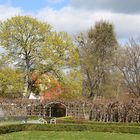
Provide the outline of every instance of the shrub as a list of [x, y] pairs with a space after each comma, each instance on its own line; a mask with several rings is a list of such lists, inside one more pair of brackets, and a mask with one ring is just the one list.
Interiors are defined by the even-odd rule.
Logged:
[[3, 134], [13, 132], [24, 131], [25, 130], [25, 126], [27, 125], [21, 124], [16, 124], [12, 125], [8, 125], [2, 126], [4, 125], [0, 126], [0, 134]]
[[112, 125], [115, 126], [113, 125], [118, 126], [123, 126], [121, 125], [126, 126], [140, 126], [140, 123], [129, 123], [123, 122], [125, 123], [121, 122], [102, 122], [92, 121], [80, 120], [76, 120], [72, 117], [63, 117], [61, 118], [57, 118], [57, 123], [68, 124], [84, 124], [99, 125], [105, 125], [109, 126], [107, 125], [112, 126]]
[[140, 134], [140, 127], [138, 126], [125, 126], [121, 125], [123, 126], [112, 125], [106, 126], [108, 125], [100, 125], [84, 124], [14, 124], [16, 125], [12, 125], [0, 126], [0, 134], [10, 133], [10, 132], [27, 131], [35, 131], [33, 130], [42, 131], [86, 131], [103, 132], [110, 132], [123, 133], [127, 133]]

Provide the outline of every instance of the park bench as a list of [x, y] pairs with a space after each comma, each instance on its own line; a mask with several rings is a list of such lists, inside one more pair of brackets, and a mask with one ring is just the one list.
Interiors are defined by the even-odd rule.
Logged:
[[50, 124], [56, 124], [56, 118], [54, 116], [51, 120], [50, 118]]
[[41, 122], [45, 121], [44, 122], [52, 124], [56, 124], [56, 117], [43, 117], [45, 118], [41, 118], [39, 119], [43, 121]]
[[39, 118], [39, 121], [42, 123], [47, 124], [48, 122], [43, 118]]

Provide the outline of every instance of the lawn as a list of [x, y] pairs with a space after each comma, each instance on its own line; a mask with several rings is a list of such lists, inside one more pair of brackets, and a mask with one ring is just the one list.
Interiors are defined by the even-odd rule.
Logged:
[[39, 131], [25, 131], [23, 132], [16, 132], [3, 135], [0, 136], [0, 140], [140, 140], [140, 135], [130, 134], [111, 133], [94, 132], [89, 132], [85, 131], [81, 132], [55, 132]]

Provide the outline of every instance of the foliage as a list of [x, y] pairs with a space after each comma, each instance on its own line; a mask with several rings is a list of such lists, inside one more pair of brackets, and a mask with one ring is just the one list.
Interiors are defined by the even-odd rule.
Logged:
[[62, 83], [62, 87], [64, 88], [64, 93], [62, 94], [61, 95], [62, 98], [69, 99], [77, 99], [82, 98], [82, 76], [80, 72], [81, 71], [74, 69], [76, 70], [71, 70], [67, 73], [65, 74], [64, 79]]
[[59, 32], [59, 33], [54, 32], [45, 42], [44, 48], [42, 50], [42, 62], [40, 66], [39, 66], [41, 73], [43, 70], [43, 73], [46, 72], [52, 73], [54, 77], [55, 77], [62, 82], [63, 72], [65, 69], [70, 69], [76, 67], [79, 63], [79, 57], [77, 49], [70, 37], [69, 37], [67, 33], [63, 32]]
[[35, 81], [32, 89], [33, 93], [37, 94], [35, 95], [40, 95], [41, 99], [42, 100], [51, 99], [55, 99], [59, 97], [61, 93], [62, 94], [64, 90], [62, 87], [60, 82], [51, 74], [46, 74], [48, 73], [44, 74], [38, 73], [33, 73], [32, 75], [32, 79]]
[[115, 69], [115, 70], [107, 74], [106, 72], [106, 74], [104, 84], [103, 82], [102, 86], [100, 90], [101, 90], [100, 96], [102, 96], [106, 98], [115, 98], [115, 97], [117, 98], [122, 94], [123, 90], [123, 85], [122, 87], [123, 80], [123, 76], [119, 71]]
[[11, 68], [3, 68], [5, 69], [1, 69], [0, 72], [0, 96], [5, 97], [18, 97], [22, 96], [23, 89], [24, 85], [22, 77], [22, 74], [19, 72]]
[[86, 35], [82, 34], [79, 36], [77, 40], [79, 45], [80, 60], [81, 64], [81, 68], [83, 75], [84, 79], [83, 84], [84, 93], [87, 94], [87, 93], [90, 94], [86, 96], [93, 97], [103, 95], [106, 89], [102, 90], [106, 81], [107, 77], [106, 76], [111, 74], [112, 72], [111, 68], [112, 69], [113, 68], [112, 59], [114, 55], [116, 49], [117, 43], [116, 38], [112, 24], [108, 23], [109, 22], [99, 21], [101, 22], [97, 22], [94, 28], [92, 28], [88, 31]]
[[0, 43], [2, 47], [6, 50], [7, 55], [11, 57], [11, 61], [13, 61], [19, 68], [23, 70], [26, 78], [25, 82], [27, 86], [27, 91], [28, 97], [31, 90], [32, 84], [32, 83], [30, 75], [31, 71], [37, 67], [37, 64], [40, 60], [40, 50], [44, 42], [45, 38], [49, 35], [51, 30], [51, 26], [46, 23], [43, 23], [33, 18], [26, 16], [17, 16], [15, 17], [10, 18], [12, 19], [8, 19], [1, 24], [0, 29]]
[[[0, 54], [0, 92], [1, 96], [19, 96], [25, 87], [26, 96], [29, 97], [31, 92], [38, 94], [47, 88], [50, 93], [55, 93], [58, 86], [58, 91], [61, 85], [63, 86], [64, 92], [61, 97], [66, 99], [81, 98], [83, 95], [90, 98], [96, 98], [96, 96], [111, 97], [118, 97], [122, 90], [122, 88], [125, 84], [130, 93], [140, 97], [140, 62], [139, 58], [140, 47], [139, 43], [133, 39], [123, 48], [119, 49], [113, 25], [105, 21], [100, 21], [96, 23], [94, 27], [88, 30], [86, 34], [81, 33], [77, 38], [76, 44], [74, 44], [72, 39], [66, 32], [55, 32], [49, 24], [28, 16], [15, 16], [0, 23], [0, 44], [5, 50], [3, 54]], [[40, 78], [32, 78], [35, 73], [39, 73]], [[52, 75], [51, 82], [48, 82], [50, 78], [42, 75]], [[42, 85], [41, 89], [39, 85]]]
[[0, 69], [5, 68], [3, 67], [8, 67], [9, 65], [9, 56], [7, 56], [4, 54], [0, 53]]
[[73, 44], [72, 40], [71, 39], [66, 33], [62, 32], [56, 33], [58, 32], [53, 31], [51, 26], [49, 24], [41, 22], [34, 18], [26, 16], [15, 16], [1, 23], [0, 30], [0, 43], [2, 47], [6, 50], [6, 54], [11, 58], [9, 58], [15, 66], [15, 67], [20, 69], [23, 70], [25, 78], [25, 82], [27, 91], [26, 92], [26, 96], [29, 97], [35, 82], [32, 78], [32, 73], [34, 73], [34, 71], [38, 71], [42, 74], [47, 73], [52, 73], [56, 77], [61, 78], [61, 70], [66, 67], [73, 66], [77, 65], [77, 61], [72, 62], [78, 58], [78, 56], [76, 52], [76, 48]]

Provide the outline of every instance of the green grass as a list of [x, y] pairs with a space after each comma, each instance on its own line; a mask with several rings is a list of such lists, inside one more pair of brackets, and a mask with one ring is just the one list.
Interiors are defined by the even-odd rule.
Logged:
[[13, 124], [21, 124], [21, 122], [17, 121], [7, 121], [3, 122], [0, 122], [0, 126], [3, 126]]
[[140, 135], [130, 134], [113, 133], [109, 133], [95, 132], [90, 132], [86, 131], [82, 132], [56, 132], [40, 131], [24, 131], [22, 132], [18, 132], [10, 133], [3, 135], [0, 136], [0, 140], [140, 140]]

